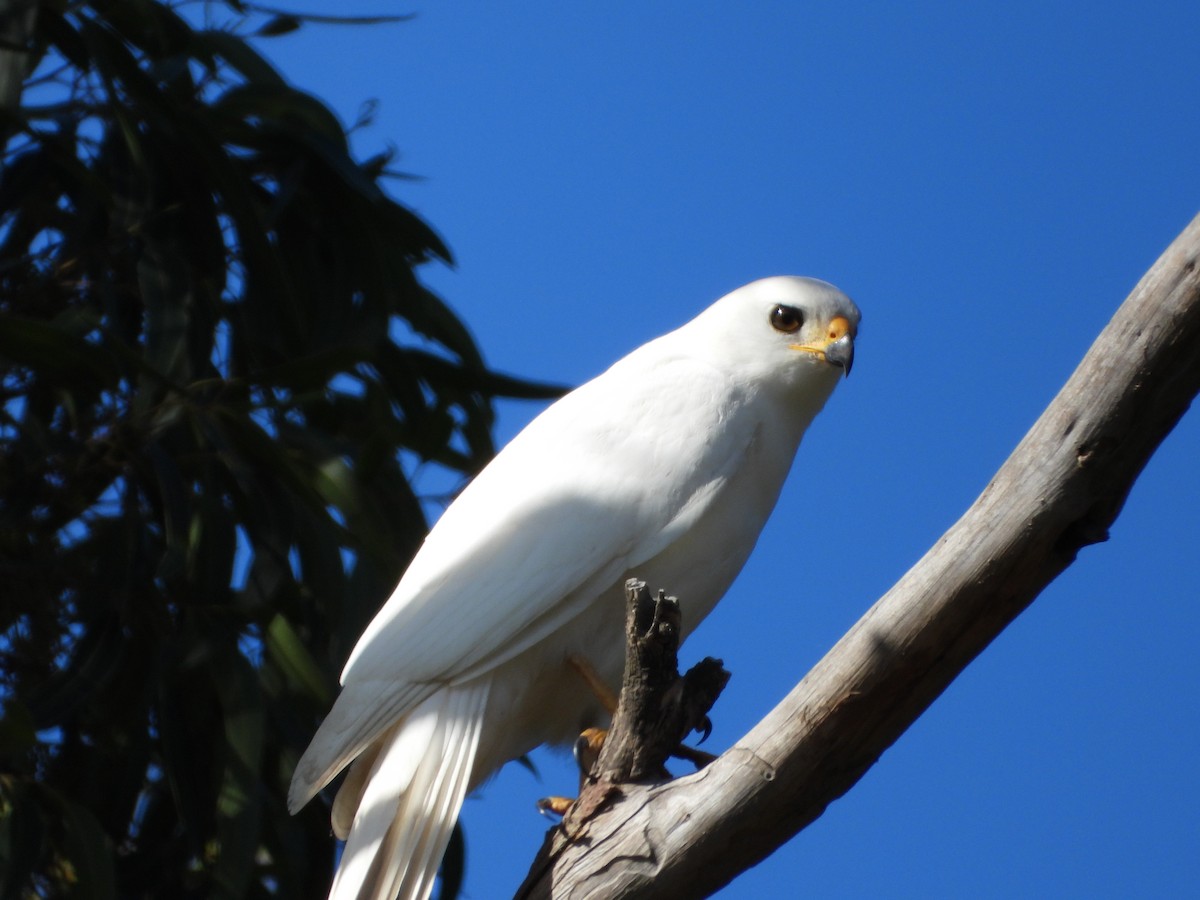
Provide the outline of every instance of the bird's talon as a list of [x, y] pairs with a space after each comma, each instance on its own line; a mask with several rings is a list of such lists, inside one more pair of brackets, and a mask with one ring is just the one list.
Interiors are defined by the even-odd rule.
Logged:
[[607, 730], [593, 727], [584, 730], [575, 741], [572, 750], [575, 760], [580, 771], [581, 779], [588, 776], [599, 757], [600, 752], [607, 737]]
[[582, 734], [576, 740], [572, 747], [572, 754], [578, 766], [581, 770], [584, 768], [583, 763], [584, 755], [588, 749], [588, 744], [586, 736]]

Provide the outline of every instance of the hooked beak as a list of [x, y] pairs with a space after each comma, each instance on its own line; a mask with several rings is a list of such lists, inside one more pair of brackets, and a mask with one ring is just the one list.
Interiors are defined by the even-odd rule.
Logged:
[[847, 334], [826, 346], [824, 353], [826, 362], [839, 366], [844, 370], [844, 377], [849, 375], [853, 364], [854, 354], [854, 347], [853, 338]]
[[831, 321], [824, 341], [808, 344], [790, 344], [791, 349], [810, 353], [829, 364], [841, 367], [844, 375], [848, 376], [852, 368], [854, 356], [854, 340], [849, 321], [845, 317], [838, 316]]

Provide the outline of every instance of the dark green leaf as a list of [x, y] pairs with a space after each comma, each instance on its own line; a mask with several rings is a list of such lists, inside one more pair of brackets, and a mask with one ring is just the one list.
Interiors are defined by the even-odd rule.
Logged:
[[197, 721], [205, 721], [197, 713], [205, 708], [203, 697], [195, 691], [191, 680], [178, 675], [160, 683], [156, 706], [159, 741], [160, 766], [174, 802], [175, 811], [189, 851], [196, 852], [205, 840], [207, 815], [206, 807], [214, 804], [209, 792], [211, 780], [207, 774], [204, 757], [212, 753], [211, 740], [202, 742], [196, 739], [193, 729]]
[[266, 650], [268, 655], [295, 687], [307, 692], [322, 706], [328, 705], [332, 700], [331, 692], [323, 674], [290, 624], [283, 616], [278, 614], [271, 620], [266, 633]]
[[256, 676], [245, 659], [234, 653], [225, 652], [211, 671], [223, 708], [226, 749], [226, 763], [217, 801], [217, 859], [214, 876], [218, 896], [239, 898], [245, 895], [252, 876], [255, 857], [258, 851], [261, 822], [261, 803], [258, 794], [258, 782], [265, 732], [265, 724]]
[[9, 363], [55, 373], [64, 378], [72, 378], [81, 375], [106, 383], [115, 381], [120, 371], [109, 349], [88, 342], [49, 323], [9, 316], [0, 320], [0, 359]]
[[[32, 875], [49, 895], [150, 896], [316, 896], [328, 881], [328, 820], [318, 809], [290, 819], [283, 799], [291, 771], [333, 691], [335, 676], [360, 631], [388, 595], [425, 535], [425, 516], [399, 461], [428, 459], [459, 473], [476, 470], [491, 450], [492, 401], [498, 396], [547, 397], [558, 391], [488, 371], [469, 328], [416, 277], [419, 263], [451, 255], [436, 231], [380, 187], [391, 153], [360, 162], [350, 152], [346, 130], [325, 104], [291, 85], [245, 40], [251, 7], [229, 0], [230, 31], [199, 31], [161, 0], [41, 4], [32, 56], [60, 77], [51, 102], [27, 103], [10, 120], [17, 131], [0, 174], [0, 365], [8, 393], [0, 414], [0, 568], [5, 573], [3, 754], [8, 771], [36, 773], [37, 782], [0, 777], [0, 896], [25, 896]], [[264, 29], [277, 34], [320, 18], [283, 13]]]
[[15, 700], [9, 700], [3, 707], [2, 715], [0, 715], [0, 757], [11, 759], [20, 757], [35, 745], [36, 737], [36, 730], [33, 716], [24, 704]]
[[157, 569], [158, 576], [164, 578], [176, 577], [185, 569], [188, 546], [188, 530], [190, 522], [189, 486], [185, 483], [182, 474], [172, 458], [158, 442], [148, 442], [142, 450], [150, 462], [157, 487], [157, 499], [166, 539], [166, 552]]
[[284, 81], [271, 64], [253, 49], [249, 44], [233, 33], [221, 30], [196, 31], [195, 40], [211, 52], [221, 57], [240, 74], [250, 82], [284, 85]]
[[[213, 106], [220, 114], [242, 119], [261, 119], [290, 129], [296, 138], [310, 147], [320, 147], [322, 140], [344, 152], [346, 147], [344, 130], [333, 114], [320, 101], [294, 88], [275, 83], [248, 83], [228, 89]], [[349, 161], [347, 157], [338, 157], [338, 162]]]
[[113, 863], [113, 849], [96, 817], [83, 806], [60, 797], [65, 835], [63, 842], [64, 860], [69, 863], [75, 883], [92, 900], [109, 900], [116, 897], [115, 873]]
[[67, 666], [56, 670], [47, 678], [27, 692], [25, 700], [39, 730], [61, 725], [96, 693], [103, 690], [120, 668], [124, 646], [120, 629], [116, 622], [110, 619], [104, 622], [94, 622], [78, 643]]
[[75, 69], [84, 70], [90, 67], [91, 57], [88, 49], [76, 29], [53, 4], [43, 4], [38, 9], [37, 28], [46, 45], [53, 46]]
[[25, 900], [31, 893], [31, 878], [41, 861], [46, 836], [37, 791], [10, 775], [0, 775], [0, 900]]
[[273, 17], [258, 28], [256, 34], [265, 37], [279, 36], [296, 31], [301, 27], [301, 21], [296, 16], [288, 14], [281, 14]]
[[400, 350], [415, 374], [434, 383], [451, 386], [457, 389], [489, 396], [503, 396], [517, 399], [540, 400], [556, 399], [566, 393], [571, 388], [553, 384], [531, 382], [478, 367], [458, 364], [420, 349], [409, 348]]

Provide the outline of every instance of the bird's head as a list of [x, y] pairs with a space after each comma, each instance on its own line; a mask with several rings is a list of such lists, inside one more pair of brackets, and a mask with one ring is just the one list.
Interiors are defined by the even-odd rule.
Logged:
[[852, 300], [835, 287], [818, 279], [790, 276], [776, 276], [755, 281], [728, 294], [695, 319], [690, 326], [716, 362], [764, 382], [830, 391], [841, 376], [849, 374], [853, 363], [855, 342], [861, 313]]

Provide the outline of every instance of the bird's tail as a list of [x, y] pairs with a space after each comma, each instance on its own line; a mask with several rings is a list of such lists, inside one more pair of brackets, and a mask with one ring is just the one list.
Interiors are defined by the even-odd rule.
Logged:
[[425, 900], [430, 894], [438, 868], [467, 791], [480, 738], [490, 682], [485, 678], [462, 686], [448, 687], [435, 693], [389, 731], [354, 764], [334, 803], [334, 830], [347, 841], [330, 893], [330, 900]]

